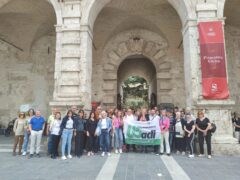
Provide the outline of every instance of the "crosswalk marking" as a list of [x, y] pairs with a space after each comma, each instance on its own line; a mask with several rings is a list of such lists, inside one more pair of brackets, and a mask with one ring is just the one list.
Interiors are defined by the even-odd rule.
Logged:
[[96, 179], [97, 180], [112, 180], [114, 176], [115, 172], [117, 168], [118, 163], [120, 158], [120, 155], [119, 154], [115, 154], [111, 156], [107, 158], [107, 159], [101, 170], [98, 175]]
[[174, 180], [191, 180], [190, 178], [181, 167], [174, 159], [172, 156], [161, 156], [161, 158], [163, 162], [168, 170], [170, 174], [173, 179]]

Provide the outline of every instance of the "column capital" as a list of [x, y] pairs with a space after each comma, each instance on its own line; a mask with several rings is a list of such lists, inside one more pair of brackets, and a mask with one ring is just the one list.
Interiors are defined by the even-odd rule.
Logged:
[[182, 33], [183, 37], [184, 35], [190, 26], [191, 27], [197, 27], [197, 19], [187, 19], [183, 25], [182, 29]]
[[89, 25], [80, 25], [80, 32], [87, 32], [91, 39], [92, 41], [93, 39], [93, 32]]

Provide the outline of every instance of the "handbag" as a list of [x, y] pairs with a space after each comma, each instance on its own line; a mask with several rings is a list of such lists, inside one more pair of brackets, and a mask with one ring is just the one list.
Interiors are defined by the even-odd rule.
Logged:
[[217, 128], [215, 123], [211, 123], [211, 127], [210, 131], [211, 133], [215, 133], [215, 132]]

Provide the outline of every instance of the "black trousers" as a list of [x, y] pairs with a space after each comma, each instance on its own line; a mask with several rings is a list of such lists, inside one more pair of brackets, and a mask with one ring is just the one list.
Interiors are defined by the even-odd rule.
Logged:
[[198, 134], [199, 146], [200, 150], [200, 154], [204, 154], [204, 138], [205, 140], [207, 145], [207, 149], [208, 155], [211, 155], [211, 133], [208, 131], [206, 136], [204, 136], [202, 132], [199, 131]]
[[93, 151], [91, 152], [96, 152], [96, 144], [97, 138], [93, 135], [89, 135], [87, 138], [87, 150], [88, 152]]
[[55, 157], [59, 155], [58, 152], [58, 147], [61, 137], [61, 135], [51, 135], [52, 137], [52, 147], [51, 154]]
[[187, 135], [186, 140], [187, 148], [189, 149], [191, 156], [194, 152], [194, 134], [192, 133], [189, 138]]
[[84, 132], [82, 131], [76, 131], [75, 142], [75, 155], [77, 156], [81, 156], [83, 154], [84, 140]]
[[184, 151], [184, 138], [183, 137], [181, 138], [175, 137], [175, 150], [182, 152]]

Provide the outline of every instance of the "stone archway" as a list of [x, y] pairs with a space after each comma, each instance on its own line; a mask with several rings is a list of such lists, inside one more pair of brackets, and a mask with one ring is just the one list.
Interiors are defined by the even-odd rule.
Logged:
[[8, 121], [12, 118], [15, 117], [21, 105], [28, 104], [32, 107], [40, 109], [44, 115], [49, 114], [50, 109], [48, 105], [50, 100], [52, 99], [54, 87], [54, 71], [56, 47], [56, 35], [54, 26], [57, 22], [57, 15], [54, 6], [48, 1], [44, 0], [40, 1], [30, 0], [7, 0], [4, 4], [0, 4], [0, 19], [1, 23], [0, 28], [0, 59], [1, 63], [0, 70], [1, 83], [0, 92], [0, 98], [5, 104], [0, 106], [0, 121]]
[[[92, 0], [85, 3], [86, 8], [83, 10], [83, 14], [81, 22], [82, 25], [86, 25], [93, 29], [93, 26], [96, 19], [101, 10], [109, 3], [113, 0]], [[183, 25], [184, 26], [187, 20], [190, 19], [196, 18], [195, 10], [195, 4], [192, 2], [188, 0], [183, 0], [179, 1], [173, 0], [166, 0], [167, 2], [171, 4], [178, 13]]]
[[[119, 67], [123, 60], [130, 56], [139, 55], [146, 57], [151, 60], [156, 69], [157, 75], [157, 82], [161, 81], [164, 85], [164, 80], [169, 79], [171, 76], [160, 74], [161, 70], [170, 68], [168, 62], [164, 61], [164, 57], [165, 57], [168, 46], [167, 41], [159, 35], [150, 31], [143, 29], [134, 29], [132, 30], [126, 31], [119, 34], [108, 42], [104, 49], [103, 56], [104, 71], [103, 80], [103, 91], [104, 95], [102, 100], [103, 104], [109, 106], [113, 106], [116, 104], [117, 82], [117, 71]], [[160, 88], [161, 90], [161, 85], [157, 85], [158, 92], [159, 96], [161, 95]]]

